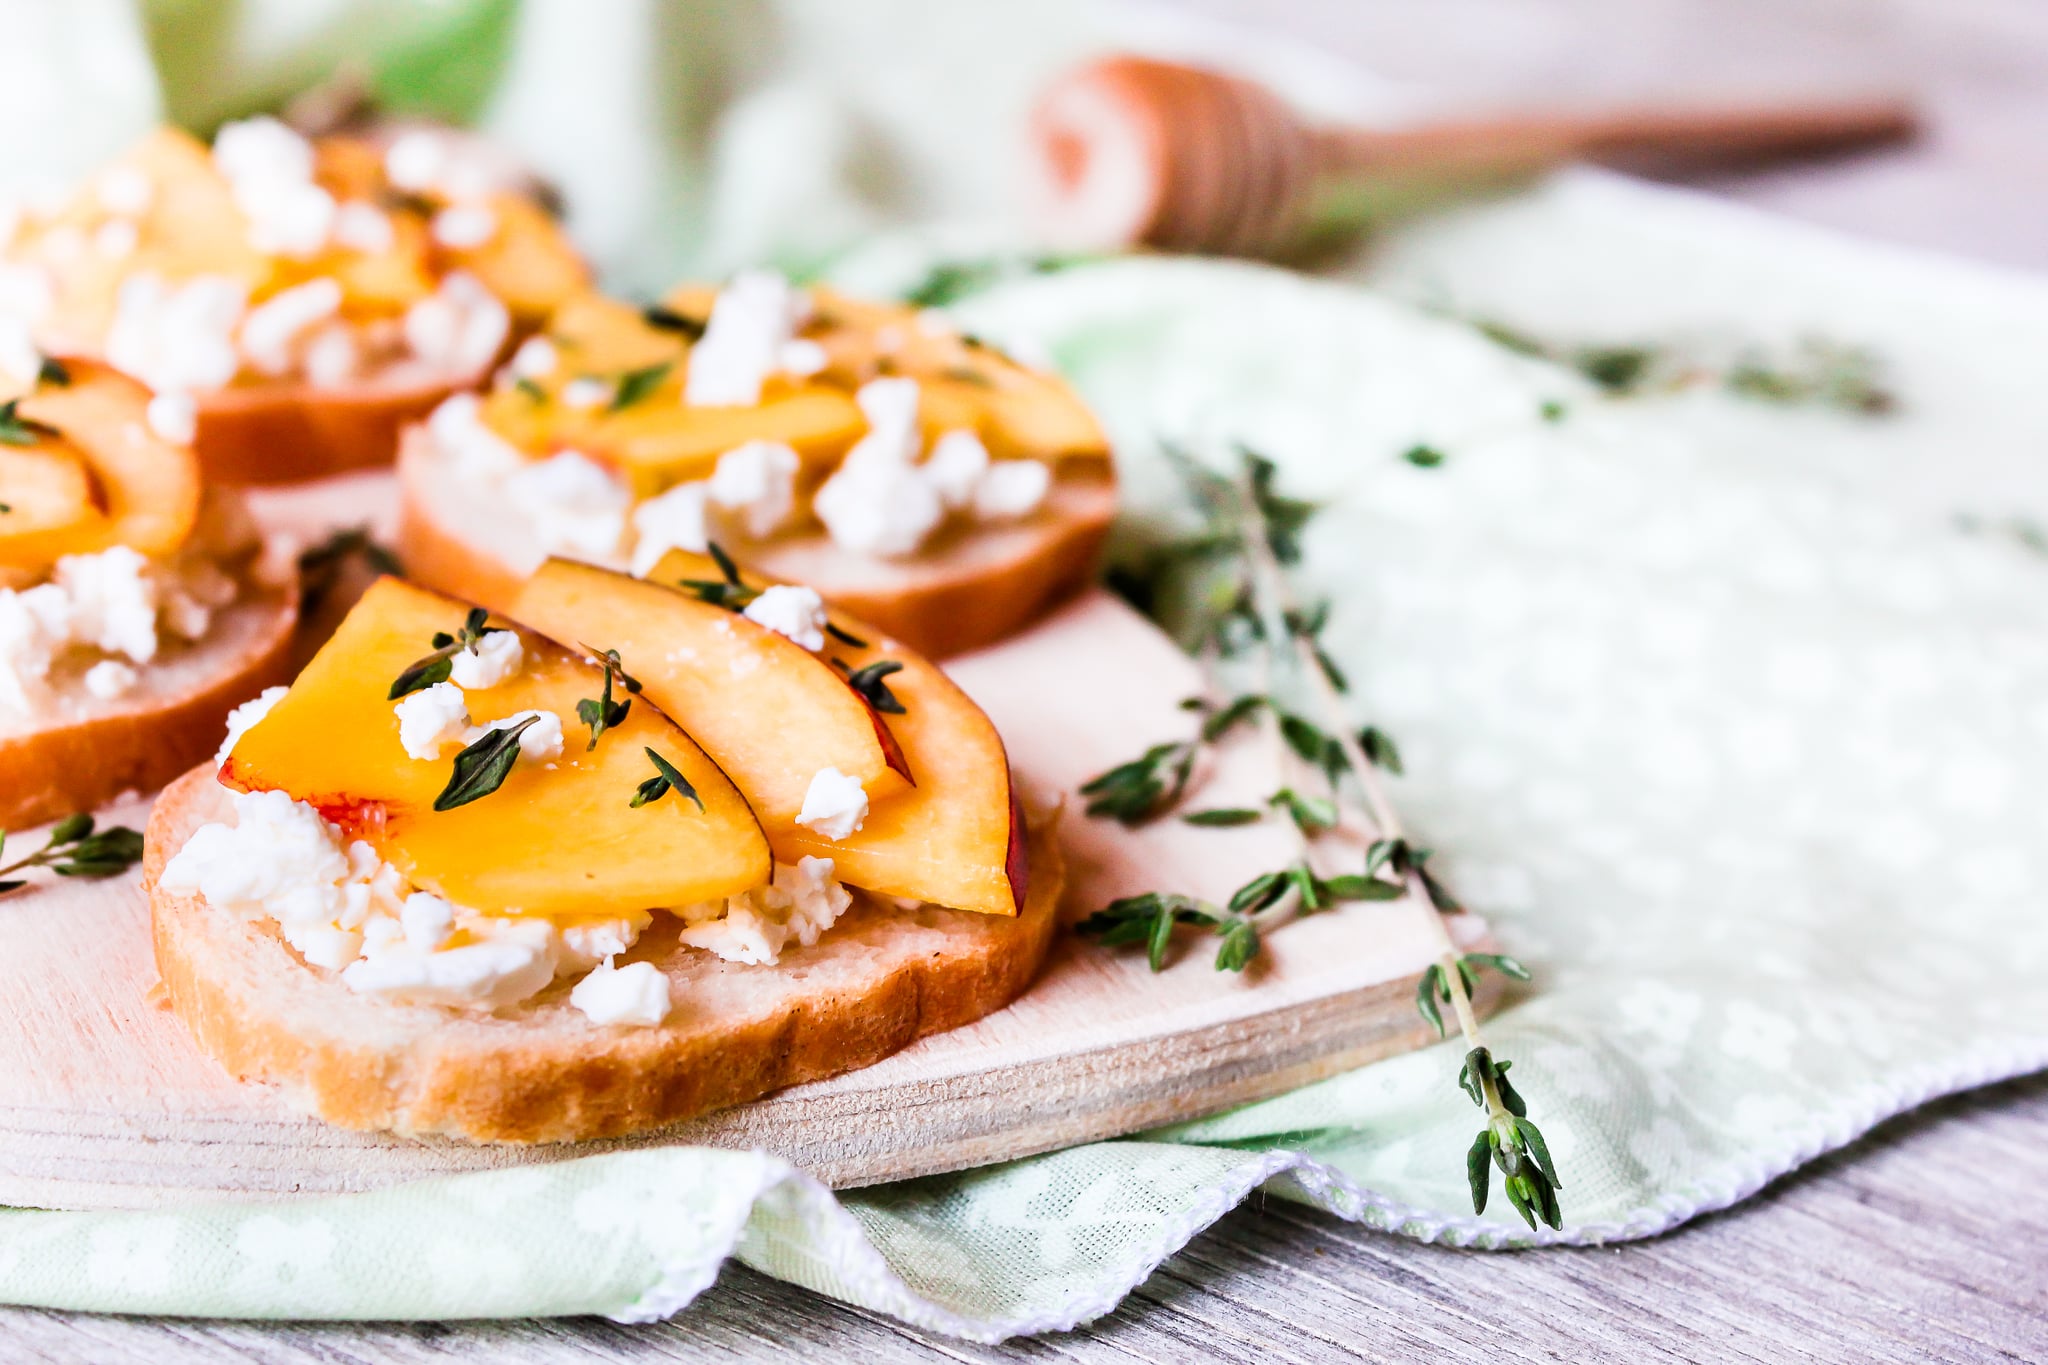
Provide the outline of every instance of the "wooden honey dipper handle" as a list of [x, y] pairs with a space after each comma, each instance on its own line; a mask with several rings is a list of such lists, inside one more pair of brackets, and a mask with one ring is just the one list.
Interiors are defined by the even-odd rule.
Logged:
[[1048, 89], [1033, 116], [1049, 227], [1065, 241], [1092, 247], [1147, 245], [1174, 250], [1253, 255], [1276, 255], [1327, 232], [1454, 191], [1520, 178], [1580, 159], [1668, 174], [1881, 144], [1911, 136], [1916, 124], [1910, 107], [1892, 100], [1759, 107], [1627, 111], [1598, 115], [1508, 117], [1383, 131], [1311, 127], [1266, 87], [1225, 74], [1124, 55], [1084, 66]]

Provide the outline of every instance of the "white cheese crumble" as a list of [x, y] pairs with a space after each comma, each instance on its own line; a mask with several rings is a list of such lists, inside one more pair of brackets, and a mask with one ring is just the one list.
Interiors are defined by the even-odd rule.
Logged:
[[753, 439], [720, 455], [709, 483], [709, 496], [716, 504], [737, 516], [749, 537], [760, 540], [771, 535], [788, 519], [795, 506], [795, 478], [801, 462], [795, 451], [785, 443]]
[[308, 381], [316, 388], [330, 389], [340, 387], [355, 376], [361, 366], [361, 348], [354, 330], [341, 321], [318, 327], [308, 335], [302, 350], [301, 368]]
[[785, 343], [778, 352], [779, 369], [798, 377], [809, 377], [824, 371], [829, 361], [828, 352], [816, 341], [800, 338]]
[[283, 290], [249, 310], [240, 327], [241, 354], [258, 373], [276, 377], [292, 372], [295, 366], [295, 352], [302, 338], [317, 325], [337, 315], [344, 296], [339, 281], [323, 276]]
[[92, 242], [94, 251], [103, 258], [112, 261], [120, 261], [133, 254], [139, 246], [140, 232], [135, 222], [125, 219], [111, 219], [101, 224], [93, 233]]
[[113, 700], [131, 691], [140, 677], [134, 667], [116, 660], [108, 659], [92, 665], [83, 676], [82, 683], [90, 695], [101, 700]]
[[635, 910], [623, 916], [594, 920], [579, 920], [561, 925], [560, 933], [560, 968], [567, 972], [584, 971], [629, 950], [652, 921], [652, 916], [644, 910]]
[[333, 234], [335, 242], [346, 249], [368, 255], [380, 254], [390, 250], [395, 245], [396, 231], [387, 215], [373, 204], [362, 201], [349, 201], [340, 205], [335, 216]]
[[231, 710], [227, 718], [225, 738], [214, 758], [217, 764], [225, 762], [242, 736], [264, 718], [289, 693], [285, 686], [273, 686]]
[[473, 393], [460, 393], [446, 399], [428, 416], [426, 429], [436, 448], [454, 463], [459, 473], [474, 479], [491, 479], [509, 474], [523, 467], [525, 462], [519, 451], [490, 428], [482, 419], [480, 398]]
[[613, 555], [622, 537], [632, 499], [629, 490], [600, 465], [578, 452], [564, 451], [545, 460], [525, 464], [505, 478], [503, 487], [514, 508], [529, 522], [543, 548], [551, 552], [564, 551], [596, 560]]
[[972, 507], [977, 517], [985, 521], [1002, 521], [1022, 519], [1036, 511], [1043, 503], [1050, 489], [1051, 471], [1045, 464], [1032, 460], [1002, 460], [990, 466], [973, 491]]
[[593, 409], [611, 401], [615, 392], [614, 387], [605, 381], [585, 376], [572, 379], [565, 384], [560, 392], [559, 399], [563, 407], [576, 411], [585, 411]]
[[454, 907], [442, 897], [425, 892], [414, 892], [406, 897], [399, 914], [400, 926], [408, 946], [418, 951], [429, 952], [439, 948], [447, 941], [454, 928]]
[[510, 630], [490, 630], [471, 645], [457, 652], [451, 659], [450, 681], [464, 691], [492, 688], [520, 672], [523, 660], [523, 647], [517, 632]]
[[483, 246], [496, 234], [498, 227], [497, 215], [481, 204], [459, 204], [440, 210], [431, 221], [430, 233], [436, 245], [455, 250], [467, 250]]
[[710, 537], [707, 521], [707, 484], [699, 482], [677, 485], [635, 507], [630, 516], [636, 539], [630, 567], [634, 575], [644, 577], [670, 549], [682, 549], [697, 553], [705, 552]]
[[957, 511], [970, 507], [974, 502], [978, 488], [990, 470], [991, 460], [984, 444], [972, 430], [957, 429], [944, 433], [933, 445], [924, 463], [924, 475], [948, 511]]
[[224, 125], [216, 135], [212, 160], [229, 184], [234, 200], [249, 222], [248, 240], [258, 251], [307, 258], [323, 250], [331, 237], [338, 209], [333, 197], [314, 181], [315, 156], [311, 142], [274, 118], [260, 117]]
[[43, 358], [33, 339], [29, 324], [21, 318], [0, 315], [0, 371], [19, 385], [31, 385], [40, 374]]
[[196, 438], [197, 402], [189, 393], [163, 392], [151, 397], [145, 407], [145, 421], [151, 433], [170, 444], [184, 446], [191, 445]]
[[796, 822], [831, 840], [843, 839], [861, 829], [869, 810], [869, 802], [862, 785], [857, 779], [829, 766], [818, 771], [809, 784]]
[[775, 863], [770, 884], [739, 896], [682, 907], [675, 912], [686, 922], [678, 937], [684, 944], [711, 952], [725, 960], [757, 965], [773, 965], [791, 938], [808, 948], [850, 907], [852, 896], [834, 877], [834, 862], [829, 858], [803, 857], [794, 865]]
[[[94, 554], [65, 556], [56, 562], [49, 581], [24, 589], [0, 589], [0, 701], [23, 711], [32, 711], [56, 661], [71, 651], [84, 648], [144, 665], [157, 657], [160, 641], [159, 627], [192, 640], [204, 634], [212, 618], [211, 607], [234, 599], [236, 583], [208, 566], [194, 565], [186, 582], [129, 547], [116, 546]], [[109, 686], [114, 674], [102, 673], [97, 687]]]
[[781, 365], [783, 349], [809, 312], [809, 296], [772, 270], [749, 270], [736, 275], [717, 295], [703, 336], [690, 350], [683, 402], [690, 406], [751, 406], [759, 403], [763, 382]]
[[853, 552], [884, 557], [905, 557], [916, 553], [944, 521], [946, 508], [935, 489], [915, 465], [876, 460], [857, 462], [850, 458], [816, 492], [812, 508], [836, 544]]
[[476, 198], [507, 186], [506, 177], [481, 145], [468, 138], [432, 129], [412, 129], [397, 136], [385, 153], [384, 172], [395, 188], [416, 193], [431, 193], [458, 200]]
[[454, 683], [443, 681], [408, 694], [395, 703], [394, 712], [398, 722], [400, 743], [410, 758], [422, 761], [437, 760], [448, 745], [467, 746], [470, 719], [463, 690]]
[[525, 340], [515, 352], [508, 365], [514, 377], [535, 380], [545, 379], [554, 373], [559, 361], [557, 349], [545, 336], [534, 335]]
[[822, 599], [816, 591], [806, 586], [790, 585], [773, 585], [764, 590], [742, 610], [745, 617], [793, 641], [806, 650], [817, 651], [825, 647], [824, 631], [828, 618]]
[[597, 965], [571, 991], [570, 1002], [596, 1025], [624, 1024], [651, 1028], [662, 1023], [672, 1010], [669, 979], [652, 963], [643, 961], [616, 968], [608, 962]]
[[419, 360], [447, 374], [481, 373], [498, 354], [510, 330], [509, 310], [473, 274], [455, 270], [442, 279], [435, 293], [413, 304], [403, 317], [403, 333], [408, 346]]
[[70, 640], [112, 654], [122, 654], [138, 664], [154, 659], [158, 646], [157, 622], [158, 590], [145, 557], [130, 547], [117, 546], [96, 554], [65, 556], [56, 562], [52, 581], [68, 598]]
[[466, 746], [495, 731], [509, 729], [530, 718], [535, 721], [519, 734], [518, 741], [521, 759], [536, 763], [546, 763], [560, 757], [564, 751], [564, 726], [558, 713], [538, 710], [522, 710], [467, 730], [463, 737]]
[[239, 281], [223, 276], [198, 275], [173, 288], [152, 273], [144, 272], [129, 277], [121, 285], [106, 342], [107, 361], [156, 392], [203, 391], [220, 388], [233, 379], [241, 364], [233, 335], [244, 314], [248, 291]]
[[[340, 978], [351, 990], [407, 1005], [482, 1006], [488, 1009], [505, 1008], [525, 1000], [551, 983], [556, 974], [554, 929], [546, 920], [492, 917], [489, 936], [456, 946], [429, 950], [416, 948], [402, 935], [364, 938], [362, 958], [343, 967]], [[470, 923], [479, 925], [487, 918], [478, 916]]]

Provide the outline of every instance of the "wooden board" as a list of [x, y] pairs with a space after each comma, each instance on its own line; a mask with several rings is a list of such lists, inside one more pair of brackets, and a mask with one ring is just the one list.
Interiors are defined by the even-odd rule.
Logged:
[[[271, 1088], [235, 1082], [199, 1051], [176, 1019], [150, 1002], [154, 978], [144, 900], [132, 877], [104, 883], [54, 882], [0, 902], [0, 1203], [47, 1207], [143, 1207], [214, 1197], [285, 1197], [377, 1188], [424, 1177], [666, 1142], [766, 1148], [840, 1187], [953, 1170], [1140, 1130], [1269, 1095], [1430, 1040], [1412, 1005], [1415, 976], [1432, 956], [1426, 914], [1407, 905], [1361, 904], [1298, 922], [1269, 937], [1267, 955], [1241, 976], [1214, 971], [1206, 943], [1155, 976], [1136, 952], [1062, 938], [1038, 984], [1013, 1006], [969, 1027], [927, 1039], [879, 1064], [633, 1140], [536, 1148], [489, 1147], [352, 1132], [294, 1113]], [[1138, 832], [1082, 816], [1071, 792], [1091, 775], [1159, 740], [1184, 736], [1190, 719], [1177, 706], [1200, 682], [1191, 661], [1118, 601], [1096, 593], [1026, 635], [948, 666], [998, 723], [1033, 800], [1068, 799], [1060, 836], [1073, 869], [1067, 913], [1078, 916], [1132, 891], [1172, 888], [1215, 897], [1294, 856], [1290, 837], [1277, 825], [1206, 831], [1168, 820]], [[1276, 754], [1250, 738], [1216, 755], [1203, 799], [1231, 805], [1255, 802], [1275, 787]], [[112, 807], [104, 818], [141, 826], [148, 804], [140, 798]], [[1480, 941], [1478, 923], [1463, 915], [1453, 924], [1462, 940]]]

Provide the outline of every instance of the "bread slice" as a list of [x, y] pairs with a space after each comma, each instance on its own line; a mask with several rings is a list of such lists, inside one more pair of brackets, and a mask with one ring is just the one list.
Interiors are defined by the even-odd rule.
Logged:
[[165, 863], [202, 823], [227, 817], [230, 800], [208, 767], [176, 780], [158, 799], [148, 825], [143, 882], [150, 898], [156, 958], [169, 1003], [207, 1052], [238, 1078], [273, 1084], [296, 1106], [342, 1126], [503, 1144], [583, 1140], [640, 1132], [750, 1100], [779, 1088], [870, 1065], [925, 1035], [961, 1026], [1002, 1007], [1024, 990], [1042, 965], [1055, 924], [1065, 874], [1050, 826], [1032, 832], [1027, 903], [1015, 919], [931, 908], [907, 912], [863, 896], [814, 948], [787, 948], [777, 966], [736, 965], [677, 943], [675, 922], [662, 915], [624, 960], [655, 962], [668, 976], [675, 1008], [668, 1022], [653, 1028], [594, 1025], [568, 1002], [568, 980], [497, 1016], [401, 1005], [355, 995], [335, 975], [307, 966], [266, 921], [248, 921], [215, 910], [197, 897], [165, 894], [157, 885]]
[[[735, 548], [742, 563], [774, 578], [808, 584], [853, 616], [928, 656], [941, 658], [988, 645], [1017, 632], [1090, 581], [1098, 552], [1115, 514], [1118, 497], [1107, 462], [1069, 461], [1060, 467], [1044, 506], [1033, 517], [1014, 523], [971, 528], [945, 537], [911, 560], [891, 561], [843, 551], [819, 530]], [[443, 591], [502, 611], [509, 608], [521, 583], [546, 557], [527, 532], [525, 520], [501, 493], [468, 477], [417, 428], [404, 441], [399, 460], [401, 503], [398, 551], [410, 577]]]
[[137, 668], [138, 681], [127, 695], [105, 701], [74, 686], [61, 686], [50, 713], [27, 719], [0, 711], [0, 829], [15, 829], [98, 808], [123, 792], [153, 790], [214, 752], [222, 740], [227, 712], [269, 686], [290, 681], [298, 599], [293, 591], [272, 589], [252, 592], [217, 614], [206, 637], [191, 645], [167, 646], [156, 661]]
[[302, 381], [275, 382], [225, 388], [199, 397], [194, 447], [208, 481], [244, 485], [292, 484], [394, 462], [404, 429], [427, 416], [444, 398], [481, 380], [481, 374], [440, 375], [418, 364], [403, 364], [344, 388], [316, 388]]

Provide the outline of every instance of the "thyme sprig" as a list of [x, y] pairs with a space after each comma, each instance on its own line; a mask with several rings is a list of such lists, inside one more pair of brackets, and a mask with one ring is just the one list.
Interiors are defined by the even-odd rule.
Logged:
[[662, 798], [671, 790], [696, 803], [700, 811], [704, 809], [704, 802], [694, 787], [676, 767], [650, 746], [643, 749], [656, 771], [656, 775], [641, 782], [628, 805], [636, 809]]
[[641, 683], [624, 670], [619, 652], [615, 648], [597, 652], [583, 646], [603, 666], [604, 674], [601, 697], [594, 699], [582, 699], [577, 702], [577, 716], [591, 730], [586, 752], [594, 750], [600, 737], [606, 730], [622, 724], [630, 711], [631, 697], [614, 702], [615, 680], [629, 695], [641, 692]]
[[488, 613], [483, 607], [475, 607], [468, 612], [463, 625], [456, 634], [437, 632], [432, 638], [433, 652], [413, 662], [394, 680], [387, 694], [387, 700], [394, 700], [446, 680], [452, 671], [452, 660], [456, 654], [477, 644], [485, 635], [502, 631], [503, 627], [486, 627]]
[[314, 614], [336, 587], [350, 564], [358, 561], [373, 575], [403, 576], [402, 566], [393, 552], [373, 538], [366, 524], [334, 530], [325, 540], [303, 549], [297, 557], [302, 613]]
[[18, 447], [31, 447], [43, 440], [60, 435], [58, 429], [50, 425], [18, 414], [19, 398], [0, 404], [0, 444]]
[[665, 361], [628, 371], [620, 377], [607, 411], [617, 413], [644, 400], [657, 391], [673, 367], [671, 362]]
[[433, 803], [433, 809], [439, 813], [451, 810], [497, 792], [509, 776], [520, 754], [520, 736], [541, 718], [531, 714], [513, 725], [490, 729], [460, 752], [455, 759], [449, 782]]
[[[116, 875], [128, 869], [143, 856], [143, 834], [123, 825], [96, 831], [93, 816], [78, 812], [57, 823], [41, 850], [0, 867], [0, 896], [12, 893], [30, 885], [26, 879], [8, 878], [10, 874], [33, 868], [45, 868], [59, 876], [96, 879]], [[0, 854], [4, 854], [7, 835], [0, 831]]]
[[701, 339], [708, 327], [708, 320], [695, 318], [659, 304], [651, 304], [642, 309], [642, 319], [650, 328], [677, 333], [693, 343]]
[[[1183, 818], [1201, 826], [1248, 824], [1278, 810], [1292, 822], [1304, 855], [1286, 868], [1254, 878], [1222, 908], [1183, 894], [1157, 893], [1115, 901], [1080, 927], [1110, 943], [1145, 942], [1154, 969], [1163, 964], [1175, 931], [1188, 926], [1224, 935], [1217, 967], [1239, 971], [1259, 952], [1261, 938], [1285, 918], [1317, 911], [1340, 899], [1412, 900], [1427, 907], [1438, 953], [1417, 983], [1417, 1012], [1443, 1035], [1447, 1004], [1468, 1049], [1459, 1084], [1487, 1116], [1466, 1158], [1475, 1212], [1483, 1212], [1495, 1168], [1511, 1203], [1530, 1225], [1561, 1226], [1556, 1168], [1525, 1104], [1486, 1045], [1471, 1002], [1483, 970], [1526, 981], [1522, 964], [1500, 954], [1462, 953], [1441, 920], [1462, 907], [1429, 866], [1430, 851], [1412, 842], [1384, 789], [1382, 773], [1400, 774], [1402, 761], [1391, 737], [1374, 725], [1352, 730], [1344, 699], [1350, 683], [1322, 646], [1329, 604], [1298, 604], [1284, 571], [1300, 560], [1302, 534], [1316, 507], [1280, 493], [1272, 463], [1243, 450], [1237, 474], [1222, 475], [1173, 452], [1202, 519], [1194, 532], [1153, 550], [1119, 586], [1215, 667], [1240, 659], [1251, 662], [1262, 684], [1220, 706], [1194, 703], [1205, 719], [1197, 737], [1158, 745], [1082, 787], [1092, 813], [1136, 824], [1174, 809], [1188, 793], [1200, 750], [1237, 725], [1254, 719], [1328, 787], [1324, 794], [1283, 783], [1260, 808], [1227, 807], [1193, 811]], [[1340, 877], [1318, 877], [1308, 855], [1332, 833], [1357, 827], [1369, 838], [1360, 871]], [[1277, 700], [1276, 673], [1299, 702]]]
[[[707, 552], [719, 569], [721, 580], [679, 579], [676, 586], [701, 601], [739, 613], [762, 595], [763, 590], [745, 583], [738, 566], [719, 544], [715, 541], [707, 543]], [[852, 648], [865, 648], [867, 642], [828, 620], [824, 628], [826, 634]]]
[[856, 670], [849, 670], [845, 663], [835, 657], [831, 662], [845, 674], [847, 682], [877, 713], [898, 715], [907, 714], [907, 709], [886, 683], [887, 677], [903, 670], [904, 666], [901, 662], [887, 659], [875, 661]]

